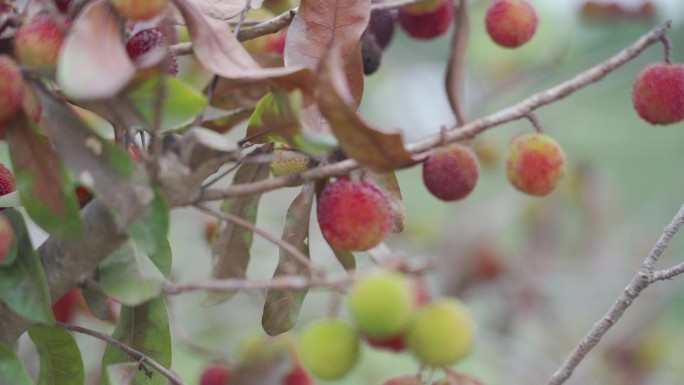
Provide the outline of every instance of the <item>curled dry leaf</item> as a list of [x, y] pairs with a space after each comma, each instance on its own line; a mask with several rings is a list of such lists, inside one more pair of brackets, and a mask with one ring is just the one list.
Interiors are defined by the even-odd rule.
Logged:
[[355, 102], [346, 83], [338, 46], [333, 46], [323, 62], [319, 73], [318, 84], [318, 105], [323, 115], [330, 123], [331, 128], [345, 154], [356, 160], [359, 164], [377, 172], [386, 172], [410, 166], [416, 163], [420, 160], [405, 149], [401, 133], [387, 133], [373, 127], [356, 112]]
[[106, 99], [115, 95], [124, 88], [135, 73], [135, 67], [127, 53], [121, 35], [121, 21], [111, 7], [109, 1], [100, 0], [87, 4], [74, 22], [65, 40], [58, 61], [56, 78], [66, 94], [76, 99]]
[[394, 172], [380, 173], [367, 172], [366, 176], [374, 182], [377, 186], [381, 188], [389, 200], [394, 217], [394, 224], [392, 230], [393, 233], [399, 233], [403, 231], [406, 221], [406, 211], [398, 181]]

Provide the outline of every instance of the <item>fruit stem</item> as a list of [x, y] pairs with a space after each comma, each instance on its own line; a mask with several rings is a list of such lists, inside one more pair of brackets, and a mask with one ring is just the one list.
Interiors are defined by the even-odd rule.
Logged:
[[532, 123], [536, 132], [541, 134], [545, 133], [539, 121], [536, 116], [532, 113], [529, 113], [524, 116]]
[[664, 51], [664, 59], [665, 63], [670, 64], [672, 64], [672, 45], [671, 41], [668, 36], [664, 35], [660, 37], [660, 40], [663, 45]]

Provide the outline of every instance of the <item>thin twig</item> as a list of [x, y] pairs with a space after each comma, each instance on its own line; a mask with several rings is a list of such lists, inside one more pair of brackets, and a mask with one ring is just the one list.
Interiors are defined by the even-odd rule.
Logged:
[[525, 117], [531, 122], [534, 128], [537, 133], [544, 133], [544, 130], [535, 114], [531, 113], [527, 113]]
[[186, 385], [182, 380], [173, 373], [157, 362], [141, 352], [117, 340], [106, 334], [72, 324], [58, 322], [53, 325], [55, 326], [69, 331], [76, 332], [94, 337], [106, 342], [128, 354], [137, 361], [145, 362], [167, 378], [172, 384], [181, 385]]
[[684, 262], [677, 265], [667, 269], [662, 270], [654, 271], [651, 281], [652, 283], [663, 280], [669, 280], [675, 277], [684, 273]]
[[663, 45], [664, 51], [664, 59], [665, 63], [670, 64], [672, 63], [672, 44], [670, 39], [666, 36], [662, 36], [660, 39]]
[[324, 271], [313, 264], [310, 259], [290, 243], [284, 241], [240, 217], [224, 211], [218, 211], [204, 205], [199, 204], [194, 206], [199, 210], [215, 217], [219, 219], [233, 223], [260, 236], [270, 242], [278, 246], [284, 250], [314, 274], [324, 274]]
[[[533, 95], [514, 105], [469, 123], [461, 127], [455, 126], [448, 130], [444, 134], [438, 133], [406, 145], [407, 150], [415, 154], [420, 154], [450, 143], [470, 139], [490, 128], [512, 121], [524, 118], [530, 113], [539, 108], [566, 97], [583, 88], [602, 79], [609, 74], [639, 55], [650, 46], [659, 41], [671, 27], [672, 21], [668, 21], [653, 29], [625, 48], [612, 57], [577, 75], [571, 79], [551, 88]], [[256, 182], [237, 185], [224, 189], [206, 189], [196, 201], [211, 201], [269, 191], [284, 187], [345, 174], [361, 166], [351, 158], [346, 160], [315, 168], [305, 172]], [[188, 202], [185, 204], [193, 204], [196, 202]]]
[[470, 21], [467, 0], [459, 0], [458, 15], [455, 21], [456, 26], [454, 32], [452, 46], [448, 63], [448, 68], [445, 83], [449, 102], [456, 119], [456, 126], [460, 127], [466, 124], [467, 118], [465, 114], [463, 102], [464, 98], [465, 84], [466, 54], [470, 37]]
[[[664, 230], [642, 265], [638, 273], [633, 277], [612, 306], [573, 350], [561, 366], [548, 381], [546, 385], [561, 385], [571, 376], [574, 370], [585, 357], [598, 343], [605, 334], [622, 316], [626, 310], [645, 288], [655, 281], [654, 267], [671, 240], [684, 223], [684, 206], [683, 204], [668, 226]], [[678, 272], [684, 267], [676, 267], [671, 273]], [[661, 274], [663, 280], [667, 278], [668, 274]]]

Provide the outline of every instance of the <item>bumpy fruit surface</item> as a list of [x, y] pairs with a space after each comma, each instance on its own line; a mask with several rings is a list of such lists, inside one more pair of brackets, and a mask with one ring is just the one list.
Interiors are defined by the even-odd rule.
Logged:
[[0, 58], [0, 133], [4, 137], [6, 128], [4, 124], [19, 111], [24, 97], [25, 85], [18, 65], [8, 56], [2, 55]]
[[538, 196], [543, 196], [552, 192], [566, 173], [566, 157], [560, 145], [553, 139], [545, 134], [535, 133], [527, 133], [515, 136], [509, 146], [506, 162], [507, 177], [514, 187], [527, 194]]
[[485, 20], [487, 31], [492, 40], [501, 46], [508, 48], [516, 48], [526, 43], [532, 38], [536, 31], [538, 23], [538, 19], [535, 9], [525, 0], [495, 0], [488, 9]]
[[422, 385], [422, 381], [415, 375], [406, 375], [402, 376], [396, 377], [386, 380], [382, 385]]
[[455, 16], [455, 7], [453, 2], [449, 0], [443, 0], [440, 6], [432, 12], [423, 14], [414, 14], [405, 12], [400, 9], [398, 13], [398, 19], [401, 26], [408, 35], [416, 39], [427, 40], [435, 38], [446, 33], [451, 25]]
[[123, 17], [130, 20], [148, 20], [158, 15], [168, 7], [169, 0], [111, 0], [114, 7], [119, 13]]
[[411, 283], [398, 273], [388, 272], [380, 272], [360, 279], [353, 284], [348, 296], [350, 310], [358, 329], [363, 333], [371, 337], [378, 338], [394, 336], [404, 332], [408, 327], [415, 308], [415, 299]]
[[156, 28], [140, 30], [126, 42], [126, 49], [129, 56], [138, 67], [143, 68], [149, 67], [145, 62], [146, 60], [155, 49], [160, 50], [168, 55], [168, 66], [167, 73], [173, 76], [177, 75], [178, 69], [177, 57], [169, 51], [169, 45], [166, 37], [163, 32]]
[[479, 176], [479, 165], [476, 156], [469, 148], [459, 144], [449, 145], [436, 150], [426, 159], [423, 165], [423, 180], [426, 187], [435, 197], [445, 201], [454, 201], [462, 199], [471, 193], [475, 186]]
[[3, 164], [0, 164], [0, 196], [8, 194], [16, 190], [14, 174]]
[[446, 366], [454, 364], [466, 356], [472, 347], [476, 331], [474, 322], [468, 309], [461, 301], [454, 299], [445, 299], [422, 306], [417, 312], [407, 333], [406, 341], [415, 356], [423, 363], [430, 366]]
[[66, 293], [56, 302], [52, 306], [52, 311], [57, 322], [70, 323], [74, 318], [78, 309], [78, 303], [81, 298], [81, 293], [79, 289], [71, 289]]
[[359, 336], [351, 325], [339, 320], [330, 319], [314, 321], [300, 334], [299, 351], [302, 362], [312, 375], [321, 379], [330, 380], [339, 379], [348, 373], [357, 363], [360, 352]]
[[230, 369], [227, 365], [220, 363], [214, 363], [205, 368], [201, 376], [200, 385], [229, 385], [229, 381], [232, 373]]
[[12, 245], [14, 241], [14, 232], [12, 228], [11, 224], [8, 219], [4, 216], [0, 216], [0, 264], [7, 258], [7, 256], [10, 252]]
[[309, 161], [309, 157], [301, 153], [282, 148], [273, 150], [273, 159], [270, 164], [270, 169], [273, 176], [277, 177], [306, 171], [308, 169]]
[[639, 116], [646, 121], [652, 124], [665, 125], [675, 123], [684, 120], [684, 64], [675, 64], [657, 63], [646, 66], [637, 76], [632, 87], [632, 99], [633, 105]]
[[323, 236], [331, 246], [339, 250], [352, 251], [365, 251], [378, 245], [391, 230], [393, 223], [393, 214], [388, 199], [380, 189], [371, 183], [363, 181], [356, 181], [345, 178], [341, 178], [336, 181], [327, 185], [322, 192], [318, 200], [317, 216]]
[[14, 40], [14, 50], [15, 56], [20, 63], [26, 66], [49, 70], [55, 68], [64, 39], [62, 32], [50, 15], [41, 13], [32, 18], [28, 23], [20, 27], [16, 32]]

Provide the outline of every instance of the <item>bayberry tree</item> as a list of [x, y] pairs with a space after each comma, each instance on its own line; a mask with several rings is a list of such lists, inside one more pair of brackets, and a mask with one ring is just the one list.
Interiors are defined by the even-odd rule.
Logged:
[[[402, 375], [376, 368], [385, 384], [479, 384], [485, 365], [454, 369], [479, 344], [506, 344], [477, 334], [489, 328], [461, 295], [475, 282], [492, 282], [506, 269], [494, 248], [479, 248], [468, 262], [459, 264], [458, 280], [442, 294], [431, 293], [430, 275], [438, 258], [460, 258], [467, 246], [444, 247], [432, 258], [406, 256], [397, 240], [409, 221], [396, 172], [422, 167], [422, 179], [411, 174], [442, 206], [474, 196], [483, 166], [496, 162], [498, 146], [479, 140], [484, 132], [518, 120], [528, 128], [509, 138], [501, 187], [544, 200], [568, 177], [585, 178], [569, 157], [537, 111], [599, 81], [644, 54], [654, 58], [635, 78], [632, 91], [633, 117], [655, 125], [672, 125], [684, 121], [684, 66], [673, 62], [669, 20], [658, 24], [654, 4], [647, 0], [635, 8], [585, 1], [580, 12], [591, 23], [612, 23], [621, 18], [643, 29], [636, 40], [565, 81], [477, 119], [468, 85], [476, 72], [466, 66], [470, 42], [481, 34], [497, 51], [494, 61], [534, 42], [542, 19], [533, 0], [387, 0], [263, 0], [32, 0], [0, 2], [0, 136], [5, 142], [11, 165], [0, 165], [0, 335], [0, 384], [102, 384], [300, 385], [345, 379], [361, 365], [364, 349], [393, 352], [414, 365]], [[359, 112], [366, 76], [379, 74], [398, 25], [408, 37], [427, 41], [451, 34], [443, 88], [430, 92], [444, 94], [455, 124], [429, 127], [429, 135], [407, 142], [400, 132], [374, 124]], [[667, 226], [626, 288], [604, 315], [541, 383], [561, 385], [645, 288], [684, 273], [684, 263], [657, 271], [656, 263], [684, 221], [684, 206]], [[236, 300], [236, 292], [246, 293], [228, 317], [215, 320], [241, 343], [234, 349], [211, 349], [187, 335], [173, 309], [176, 297], [194, 295], [189, 302], [203, 302], [198, 318], [212, 319], [212, 307]], [[173, 211], [213, 218], [203, 229], [210, 251], [170, 238], [169, 228], [189, 218]], [[524, 308], [534, 307], [539, 295], [523, 274], [509, 275], [501, 293], [512, 292]], [[246, 324], [235, 321], [246, 302], [261, 309], [260, 333], [248, 338]], [[277, 229], [256, 222], [259, 207], [283, 208], [284, 220]], [[211, 271], [196, 281], [185, 275], [200, 260], [211, 261]], [[247, 269], [266, 260], [276, 269], [268, 280]], [[505, 213], [492, 204], [485, 224], [493, 228]], [[318, 295], [310, 315], [299, 317], [309, 292]], [[188, 374], [178, 368], [189, 354], [200, 364]], [[284, 205], [265, 193], [292, 188]], [[266, 257], [254, 245], [256, 237], [270, 245]], [[634, 370], [633, 355], [622, 352], [623, 366]], [[548, 222], [537, 221], [542, 239], [550, 232]], [[531, 76], [550, 71], [550, 63], [543, 63]], [[325, 263], [323, 255], [332, 256], [341, 267]], [[98, 349], [84, 344], [83, 337], [99, 342]], [[510, 370], [533, 371], [513, 361]], [[662, 45], [662, 55], [644, 51]], [[501, 330], [513, 316], [506, 312]], [[536, 239], [535, 252], [547, 241]], [[559, 329], [564, 319], [547, 327]]]

